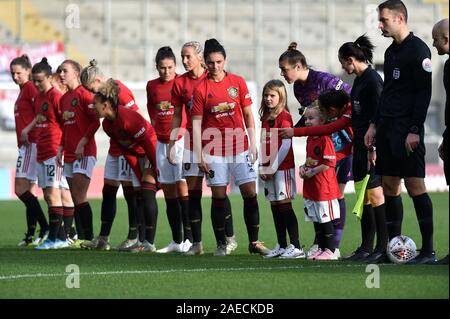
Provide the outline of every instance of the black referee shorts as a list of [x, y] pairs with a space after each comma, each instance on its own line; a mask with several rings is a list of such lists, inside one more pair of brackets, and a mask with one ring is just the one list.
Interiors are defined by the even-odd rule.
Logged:
[[376, 135], [377, 161], [376, 159], [376, 174], [383, 176], [414, 177], [425, 178], [425, 155], [424, 132], [423, 127], [419, 133], [420, 141], [414, 152], [407, 152], [405, 145], [406, 138], [409, 132], [410, 118], [382, 118], [377, 128]]
[[364, 141], [355, 139], [354, 143], [353, 152], [353, 166], [352, 166], [354, 181], [357, 182], [363, 180], [368, 173], [370, 175], [368, 183], [366, 189], [372, 189], [381, 186], [381, 177], [375, 174], [375, 170], [373, 166], [369, 171], [368, 168], [368, 163], [367, 150], [364, 144]]

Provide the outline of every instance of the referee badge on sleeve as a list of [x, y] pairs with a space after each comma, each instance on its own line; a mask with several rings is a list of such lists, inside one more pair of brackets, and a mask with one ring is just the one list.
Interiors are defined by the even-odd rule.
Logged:
[[425, 71], [431, 73], [432, 71], [432, 63], [430, 59], [429, 58], [425, 58], [422, 62], [422, 66]]

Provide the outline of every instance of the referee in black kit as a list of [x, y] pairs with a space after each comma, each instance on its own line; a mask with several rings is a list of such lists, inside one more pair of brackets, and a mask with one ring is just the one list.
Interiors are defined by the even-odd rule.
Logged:
[[378, 6], [379, 24], [383, 36], [393, 38], [393, 42], [385, 52], [384, 72], [385, 76], [383, 89], [377, 114], [365, 137], [365, 143], [367, 147], [376, 146], [377, 152], [376, 173], [382, 176], [382, 183], [385, 197], [386, 219], [390, 239], [401, 234], [401, 228], [403, 216], [403, 206], [401, 198], [401, 179], [405, 178], [405, 185], [409, 195], [413, 201], [422, 237], [422, 248], [419, 255], [407, 263], [414, 264], [428, 264], [437, 262], [433, 246], [433, 212], [432, 203], [424, 183], [425, 165], [424, 124], [431, 96], [432, 70], [430, 50], [424, 42], [408, 30], [407, 21], [408, 16], [406, 7], [402, 1], [396, 0], [388, 0]]

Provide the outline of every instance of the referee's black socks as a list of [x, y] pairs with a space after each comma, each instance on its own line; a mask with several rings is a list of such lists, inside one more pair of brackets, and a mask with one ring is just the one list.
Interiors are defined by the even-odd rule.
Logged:
[[361, 228], [362, 238], [361, 249], [365, 252], [371, 253], [372, 252], [375, 235], [375, 231], [376, 229], [374, 211], [371, 204], [363, 205], [363, 211], [361, 221]]
[[385, 195], [386, 222], [388, 231], [389, 239], [391, 239], [397, 236], [401, 235], [401, 229], [403, 217], [403, 207], [402, 200], [400, 195], [396, 196], [389, 196]]
[[376, 226], [376, 244], [375, 251], [380, 252], [381, 252], [385, 251], [387, 246], [388, 240], [388, 232], [386, 223], [386, 219], [385, 204], [372, 208], [374, 209], [374, 214]]
[[417, 217], [419, 224], [420, 231], [422, 236], [422, 253], [433, 253], [433, 209], [431, 200], [427, 192], [422, 194], [417, 196], [412, 197]]

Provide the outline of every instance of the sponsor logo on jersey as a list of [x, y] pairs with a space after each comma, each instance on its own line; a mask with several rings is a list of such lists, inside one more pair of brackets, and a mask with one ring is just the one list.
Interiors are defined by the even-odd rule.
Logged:
[[66, 121], [73, 118], [75, 115], [75, 113], [73, 112], [65, 111], [62, 116], [65, 121]]
[[227, 89], [229, 96], [233, 99], [237, 98], [238, 94], [238, 89], [234, 87], [231, 87]]
[[78, 102], [76, 98], [73, 98], [71, 102], [71, 106], [74, 107], [76, 107]]
[[226, 112], [230, 110], [234, 109], [235, 105], [234, 101], [233, 103], [222, 102], [224, 103], [220, 103], [216, 106], [214, 106], [211, 108], [211, 112], [214, 113], [219, 113]]
[[344, 81], [340, 80], [339, 81], [336, 85], [335, 89], [338, 90], [340, 90], [343, 84], [343, 82]]
[[314, 150], [313, 151], [315, 155], [320, 155], [321, 151], [320, 147], [319, 146], [315, 146]]
[[400, 78], [400, 69], [398, 68], [394, 68], [393, 73], [393, 78], [397, 80], [398, 79]]
[[45, 102], [42, 106], [42, 110], [45, 111], [49, 110], [48, 109], [48, 105], [49, 106], [47, 102]]
[[157, 109], [161, 111], [168, 111], [173, 108], [173, 107], [169, 101], [161, 101], [161, 102], [157, 104]]
[[46, 121], [47, 119], [44, 115], [40, 114], [39, 113], [36, 117], [37, 123], [42, 123]]
[[422, 66], [425, 71], [431, 73], [432, 71], [432, 63], [430, 59], [429, 58], [425, 58], [422, 62]]

